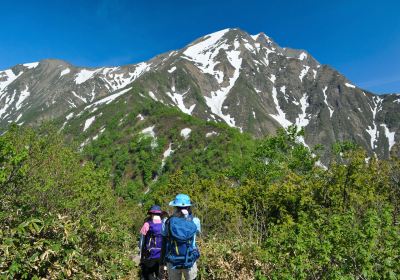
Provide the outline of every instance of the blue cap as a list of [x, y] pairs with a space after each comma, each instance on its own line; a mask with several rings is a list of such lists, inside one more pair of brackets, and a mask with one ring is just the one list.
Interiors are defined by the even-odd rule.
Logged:
[[148, 211], [148, 213], [153, 214], [161, 214], [162, 212], [161, 207], [157, 205], [153, 205]]
[[169, 206], [181, 207], [185, 207], [192, 206], [191, 201], [189, 196], [185, 194], [179, 194], [177, 195], [176, 195], [175, 199], [169, 203]]

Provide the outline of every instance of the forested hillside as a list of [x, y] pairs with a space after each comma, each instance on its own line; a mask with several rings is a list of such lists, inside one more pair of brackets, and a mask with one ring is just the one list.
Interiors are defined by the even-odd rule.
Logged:
[[299, 141], [302, 132], [293, 127], [279, 131], [277, 135], [256, 140], [229, 127], [200, 120], [171, 109], [162, 109], [149, 103], [136, 112], [134, 106], [127, 116], [122, 109], [123, 122], [119, 116], [105, 122], [105, 132], [95, 137], [96, 126], [90, 127], [93, 141], [80, 147], [87, 134], [73, 136], [73, 123], [65, 136], [51, 126], [43, 126], [39, 129], [12, 126], [0, 138], [0, 186], [1, 190], [0, 217], [0, 278], [6, 279], [136, 279], [137, 269], [131, 258], [137, 253], [137, 234], [149, 204], [158, 203], [165, 209], [175, 193], [182, 192], [189, 194], [195, 203], [194, 213], [202, 220], [203, 232], [200, 242], [201, 256], [199, 264], [200, 279], [396, 279], [400, 273], [400, 162], [398, 158], [379, 160], [373, 157], [368, 159], [365, 151], [350, 142], [338, 143], [333, 147], [335, 154], [328, 168], [320, 167], [318, 162], [319, 146], [311, 150]]

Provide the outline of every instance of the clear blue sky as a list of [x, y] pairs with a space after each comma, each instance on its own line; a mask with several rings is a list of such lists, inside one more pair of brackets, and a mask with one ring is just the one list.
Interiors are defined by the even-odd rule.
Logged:
[[36, 61], [46, 58], [59, 58], [79, 66], [95, 66], [128, 64], [143, 61], [163, 52], [180, 48], [197, 38], [209, 33], [229, 27], [238, 27], [252, 34], [263, 31], [283, 47], [307, 49], [322, 64], [329, 64], [344, 74], [357, 85], [378, 93], [400, 92], [400, 0], [385, 1], [303, 0], [267, 1], [243, 0], [239, 1], [211, 0], [196, 1], [186, 0], [143, 0], [139, 1], [129, 0], [91, 0], [53, 0], [49, 1], [33, 0], [31, 1], [1, 1], [0, 34], [0, 69], [5, 69], [15, 64]]

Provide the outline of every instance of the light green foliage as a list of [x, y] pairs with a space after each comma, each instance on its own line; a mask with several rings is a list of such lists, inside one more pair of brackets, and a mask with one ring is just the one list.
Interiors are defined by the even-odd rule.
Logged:
[[115, 199], [104, 172], [95, 170], [93, 164], [84, 160], [75, 152], [63, 144], [63, 139], [51, 129], [43, 128], [38, 134], [30, 129], [22, 129], [12, 126], [7, 133], [0, 137], [1, 170], [0, 237], [0, 275], [2, 279], [53, 279], [116, 278], [127, 273], [132, 267], [129, 257], [132, 240], [129, 233], [128, 212], [124, 212], [115, 206]]
[[274, 279], [305, 279], [309, 278], [324, 279], [357, 279], [361, 278], [374, 279], [394, 279], [399, 272], [398, 248], [400, 240], [398, 229], [391, 225], [391, 213], [390, 209], [384, 209], [380, 213], [374, 210], [369, 211], [360, 217], [353, 211], [332, 214], [324, 212], [317, 215], [310, 216], [302, 211], [296, 223], [287, 221], [280, 225], [274, 225], [270, 228], [270, 232], [265, 244], [266, 261], [275, 265], [278, 269], [273, 269], [268, 276]]
[[[66, 145], [60, 135], [45, 127], [37, 132], [12, 126], [0, 139], [0, 184], [1, 188], [0, 269], [1, 277], [6, 279], [44, 277], [52, 279], [115, 278], [134, 276], [136, 272], [129, 258], [136, 244], [135, 237], [142, 224], [146, 209], [155, 202], [171, 212], [168, 203], [177, 193], [188, 193], [194, 202], [193, 212], [201, 220], [203, 233], [198, 240], [202, 255], [199, 261], [199, 279], [396, 279], [400, 273], [400, 159], [380, 160], [373, 157], [368, 160], [365, 152], [348, 142], [335, 144], [336, 155], [327, 170], [317, 166], [318, 149], [310, 150], [301, 144], [302, 131], [292, 127], [273, 136], [257, 140], [223, 125], [207, 123], [162, 106], [147, 104], [141, 112], [146, 118], [140, 121], [136, 118], [139, 111], [128, 114], [119, 127], [120, 116], [112, 118], [105, 132], [84, 150], [83, 156]], [[145, 136], [139, 131], [154, 124], [157, 139]], [[171, 144], [174, 151], [161, 167], [163, 153]], [[187, 140], [182, 137], [179, 131], [188, 126], [193, 130]], [[211, 137], [204, 137], [210, 131], [217, 132]]]
[[[339, 144], [340, 161], [335, 160], [327, 170], [315, 166], [318, 158], [298, 141], [299, 133], [294, 127], [287, 132], [280, 131], [276, 136], [257, 141], [250, 157], [242, 159], [242, 163], [212, 179], [202, 179], [195, 175], [185, 176], [182, 171], [178, 172], [162, 187], [150, 194], [152, 200], [165, 206], [174, 195], [181, 192], [189, 194], [195, 203], [195, 212], [204, 224], [204, 234], [201, 279], [378, 279], [382, 278], [395, 279], [400, 272], [399, 243], [400, 239], [399, 218], [399, 159], [386, 161], [373, 158], [366, 162], [366, 152], [348, 143]], [[238, 241], [242, 246], [235, 246]], [[254, 248], [251, 253], [248, 248]]]

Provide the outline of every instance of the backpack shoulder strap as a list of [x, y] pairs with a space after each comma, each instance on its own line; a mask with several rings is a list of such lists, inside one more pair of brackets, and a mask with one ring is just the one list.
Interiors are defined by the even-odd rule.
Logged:
[[169, 216], [165, 222], [166, 236], [168, 239], [171, 235], [170, 228], [170, 220], [173, 216], [170, 217]]

